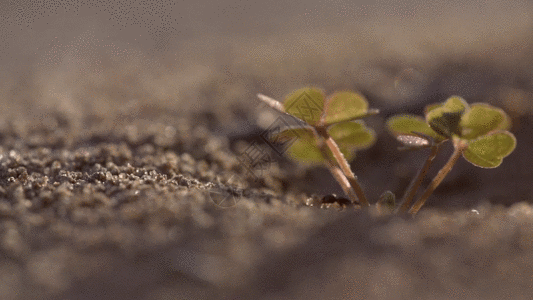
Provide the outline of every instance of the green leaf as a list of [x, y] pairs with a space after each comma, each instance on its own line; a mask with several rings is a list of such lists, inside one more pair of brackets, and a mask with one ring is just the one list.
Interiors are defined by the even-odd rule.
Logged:
[[476, 140], [469, 142], [467, 149], [463, 152], [463, 156], [466, 160], [475, 165], [484, 168], [494, 168], [500, 165], [504, 157], [508, 156], [516, 148], [516, 139], [512, 133], [505, 131], [497, 131], [483, 136]]
[[[366, 127], [363, 122], [348, 122], [351, 120], [363, 117], [376, 112], [376, 110], [369, 110], [367, 101], [363, 96], [357, 93], [348, 91], [334, 93], [325, 102], [323, 91], [317, 88], [310, 87], [300, 89], [288, 95], [283, 104], [286, 112], [304, 121], [314, 127], [329, 126], [328, 131], [347, 160], [351, 160], [355, 155], [353, 150], [369, 147], [375, 142], [375, 135], [374, 131]], [[287, 151], [290, 156], [298, 160], [311, 163], [317, 163], [324, 162], [324, 158], [318, 146], [318, 141], [313, 128], [291, 128], [274, 135], [273, 138], [281, 142], [296, 138]], [[331, 151], [327, 149], [328, 158], [333, 158]]]
[[361, 118], [367, 115], [368, 111], [368, 102], [361, 94], [348, 91], [336, 92], [326, 99], [324, 109], [325, 113], [322, 125], [329, 125], [335, 123]]
[[325, 160], [323, 156], [318, 147], [312, 144], [313, 141], [306, 141], [298, 139], [291, 145], [287, 151], [288, 156], [295, 160], [305, 163], [312, 164], [316, 164], [323, 163]]
[[[346, 122], [333, 125], [327, 130], [331, 137], [332, 137], [347, 160], [352, 160], [355, 156], [354, 150], [359, 149], [366, 148], [372, 145], [375, 141], [375, 134], [373, 130], [366, 127], [361, 120], [356, 122]], [[287, 154], [292, 158], [299, 161], [312, 164], [326, 162], [318, 146], [318, 141], [314, 133], [312, 128], [300, 128], [289, 128], [273, 136], [276, 141], [281, 142], [288, 141], [292, 139], [296, 139], [287, 150]], [[330, 159], [333, 159], [333, 155], [329, 148], [327, 150]]]
[[505, 130], [510, 128], [510, 119], [502, 109], [483, 103], [475, 103], [470, 106], [471, 109], [462, 117], [460, 124], [462, 128], [462, 133], [461, 137], [467, 139], [474, 139], [495, 130]]
[[336, 124], [331, 126], [328, 130], [329, 135], [335, 140], [339, 147], [349, 149], [361, 149], [370, 147], [374, 143], [376, 139], [375, 132], [371, 129], [366, 127], [363, 121], [357, 121], [355, 122], [347, 122]]
[[[358, 149], [344, 145], [338, 145], [341, 152], [347, 161], [352, 161], [355, 159], [356, 153], [355, 149]], [[328, 153], [329, 153], [331, 158], [333, 159], [333, 155], [329, 149], [328, 148]]]
[[[308, 140], [299, 139], [295, 141], [287, 151], [288, 156], [295, 160], [299, 161], [303, 163], [312, 164], [322, 164], [326, 162], [326, 160], [317, 146], [312, 143], [316, 143], [316, 139], [312, 141]], [[339, 146], [341, 152], [348, 161], [352, 161], [355, 157], [355, 153], [353, 150], [346, 147]], [[328, 148], [327, 151], [330, 160], [333, 160], [333, 154]]]
[[324, 93], [321, 89], [312, 87], [299, 89], [293, 92], [286, 97], [283, 105], [286, 112], [300, 119], [313, 126], [318, 124], [322, 116], [324, 104]]
[[303, 127], [300, 126], [296, 127], [289, 127], [271, 136], [272, 140], [276, 142], [285, 142], [290, 140], [294, 138], [298, 138], [302, 137], [307, 138], [312, 138], [314, 134], [312, 128], [310, 127]]
[[452, 96], [441, 106], [434, 105], [430, 106], [426, 115], [426, 120], [430, 127], [439, 134], [449, 138], [455, 135], [460, 135], [461, 133], [460, 126], [461, 116], [470, 108], [463, 98], [456, 96]]
[[394, 136], [407, 135], [417, 135], [412, 132], [419, 132], [431, 137], [437, 142], [443, 141], [447, 138], [437, 133], [428, 125], [424, 119], [418, 116], [405, 114], [401, 115], [394, 116], [388, 119], [387, 124], [388, 129]]
[[291, 146], [287, 150], [289, 156], [294, 159], [300, 161], [312, 163], [318, 163], [324, 160], [322, 155], [316, 145], [316, 139], [314, 135], [314, 129], [306, 127], [292, 127], [284, 130], [271, 136], [271, 139], [276, 142], [290, 142], [292, 139]]

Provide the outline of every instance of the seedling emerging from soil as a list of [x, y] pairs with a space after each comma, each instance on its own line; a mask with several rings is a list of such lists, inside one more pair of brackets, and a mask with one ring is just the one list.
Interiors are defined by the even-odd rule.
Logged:
[[300, 120], [302, 125], [295, 127], [287, 128], [276, 134], [276, 140], [280, 141], [293, 139], [294, 141], [288, 149], [288, 153], [292, 158], [309, 163], [324, 163], [349, 197], [353, 203], [359, 202], [361, 206], [368, 207], [369, 203], [355, 176], [351, 170], [348, 161], [353, 159], [355, 155], [354, 150], [366, 148], [372, 145], [376, 139], [374, 131], [366, 127], [363, 121], [359, 119], [378, 113], [377, 109], [368, 109], [368, 103], [364, 97], [358, 93], [347, 91], [335, 93], [326, 98], [321, 89], [311, 87], [297, 90], [287, 96], [283, 104], [259, 93], [258, 98], [282, 113], [288, 114]]
[[[516, 148], [516, 139], [513, 134], [507, 131], [510, 127], [510, 119], [503, 110], [484, 103], [475, 103], [469, 106], [462, 97], [454, 96], [441, 103], [429, 105], [425, 108], [425, 120], [421, 117], [410, 115], [400, 115], [390, 118], [387, 123], [389, 129], [396, 138], [408, 147], [431, 147], [431, 152], [426, 162], [408, 188], [402, 200], [402, 204], [398, 207], [397, 212], [408, 212], [413, 215], [417, 213], [429, 197], [450, 171], [461, 155], [468, 161], [476, 166], [484, 168], [494, 168], [500, 165], [504, 157], [508, 156]], [[418, 188], [438, 151], [441, 144], [449, 139], [453, 143], [454, 151], [448, 161], [438, 173], [428, 187], [410, 209], [409, 208]]]
[[376, 205], [379, 214], [384, 215], [388, 215], [394, 213], [396, 204], [395, 201], [395, 194], [390, 191], [385, 191], [380, 197], [377, 202]]
[[[510, 119], [503, 110], [484, 103], [475, 103], [469, 106], [462, 97], [454, 96], [441, 103], [429, 105], [425, 108], [425, 119], [414, 115], [397, 115], [386, 121], [390, 131], [407, 149], [430, 148], [430, 153], [425, 163], [412, 181], [400, 203], [397, 208], [394, 194], [386, 190], [376, 204], [379, 214], [400, 213], [408, 213], [415, 215], [449, 172], [461, 156], [476, 166], [484, 168], [494, 168], [499, 166], [504, 158], [516, 148], [516, 138], [508, 130], [511, 125]], [[295, 117], [301, 125], [294, 127], [284, 128], [274, 135], [277, 141], [294, 140], [287, 151], [295, 159], [309, 163], [325, 163], [329, 169], [353, 203], [359, 202], [361, 206], [368, 207], [369, 203], [347, 161], [355, 157], [354, 150], [366, 148], [372, 145], [375, 140], [374, 131], [366, 127], [361, 119], [370, 115], [377, 114], [378, 110], [370, 109], [365, 98], [354, 92], [337, 92], [326, 98], [322, 90], [315, 88], [302, 88], [288, 95], [283, 103], [263, 95], [257, 95], [261, 100], [277, 110]], [[417, 191], [439, 150], [442, 144], [449, 140], [454, 145], [454, 152], [417, 201], [411, 206]]]

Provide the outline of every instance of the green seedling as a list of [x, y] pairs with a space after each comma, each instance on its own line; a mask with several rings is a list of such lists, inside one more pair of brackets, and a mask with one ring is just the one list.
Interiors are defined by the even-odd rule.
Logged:
[[[425, 118], [408, 114], [394, 116], [387, 121], [388, 130], [403, 144], [403, 149], [430, 148], [430, 153], [426, 161], [409, 185], [399, 205], [396, 206], [395, 195], [389, 191], [384, 192], [376, 203], [377, 211], [383, 215], [393, 213], [408, 213], [415, 215], [449, 172], [461, 156], [476, 166], [484, 168], [494, 168], [499, 166], [504, 158], [516, 148], [516, 138], [508, 130], [511, 125], [510, 119], [503, 110], [484, 103], [476, 103], [469, 105], [462, 97], [452, 96], [444, 102], [428, 105], [425, 109]], [[283, 103], [266, 96], [259, 94], [259, 98], [270, 106], [281, 112], [296, 118], [301, 125], [282, 129], [274, 137], [279, 141], [294, 141], [287, 151], [292, 158], [304, 162], [325, 164], [353, 203], [359, 203], [363, 208], [370, 205], [356, 177], [349, 167], [348, 160], [354, 159], [356, 150], [370, 147], [376, 140], [374, 131], [366, 126], [362, 118], [379, 113], [374, 109], [369, 109], [367, 100], [360, 94], [348, 91], [335, 93], [326, 98], [321, 89], [311, 87], [297, 90], [286, 97]], [[442, 145], [445, 141], [451, 141], [454, 147], [454, 152], [417, 201], [410, 206], [425, 176]]]
[[374, 109], [369, 109], [367, 100], [358, 93], [347, 91], [335, 93], [326, 98], [324, 92], [320, 89], [311, 87], [297, 90], [287, 96], [283, 103], [263, 95], [259, 94], [259, 98], [270, 106], [283, 113], [289, 114], [302, 122], [302, 126], [286, 128], [276, 135], [276, 140], [286, 140], [295, 139], [294, 143], [288, 148], [288, 154], [293, 158], [300, 161], [313, 164], [325, 164], [353, 203], [358, 203], [364, 207], [368, 207], [369, 203], [356, 177], [350, 169], [348, 161], [354, 159], [355, 155], [354, 151], [370, 147], [375, 141], [375, 134], [373, 130], [366, 127], [364, 122], [360, 119], [379, 112]]
[[[425, 119], [411, 115], [400, 115], [390, 118], [387, 122], [388, 127], [392, 134], [408, 148], [414, 148], [427, 147], [431, 148], [431, 152], [426, 162], [415, 177], [408, 188], [400, 206], [397, 208], [397, 212], [407, 212], [413, 215], [417, 213], [455, 164], [461, 155], [473, 165], [484, 168], [494, 168], [499, 166], [504, 158], [510, 154], [516, 147], [516, 139], [513, 134], [507, 131], [511, 125], [510, 119], [503, 110], [484, 103], [476, 103], [469, 105], [462, 97], [454, 96], [441, 103], [429, 105], [425, 108]], [[454, 152], [417, 201], [409, 208], [411, 202], [426, 173], [439, 150], [441, 145], [444, 141], [452, 141], [454, 148]]]

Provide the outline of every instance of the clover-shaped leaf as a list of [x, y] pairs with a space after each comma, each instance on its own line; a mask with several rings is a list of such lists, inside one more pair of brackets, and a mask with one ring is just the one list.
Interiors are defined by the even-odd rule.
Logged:
[[431, 128], [426, 122], [423, 118], [413, 115], [403, 114], [405, 115], [398, 115], [390, 118], [387, 122], [387, 126], [390, 132], [397, 138], [405, 135], [418, 136], [416, 133], [421, 133], [434, 139], [434, 141], [438, 142], [448, 139], [441, 135], [440, 135]]
[[[287, 151], [289, 156], [293, 159], [300, 161], [304, 163], [313, 164], [318, 164], [325, 163], [326, 160], [322, 154], [321, 150], [318, 147], [318, 139], [314, 136], [309, 134], [304, 134], [289, 147]], [[344, 145], [338, 145], [341, 152], [347, 160], [351, 160], [355, 157], [355, 153], [350, 149]], [[328, 159], [333, 160], [333, 155], [329, 149], [327, 149]]]
[[[409, 115], [400, 115], [390, 118], [387, 123], [389, 129], [396, 138], [408, 146], [431, 146], [431, 152], [426, 162], [410, 185], [404, 196], [402, 203], [399, 207], [399, 211], [408, 211], [412, 214], [416, 214], [431, 194], [449, 172], [461, 156], [476, 166], [484, 168], [494, 168], [500, 165], [503, 159], [511, 153], [516, 147], [516, 139], [513, 134], [507, 131], [511, 125], [510, 119], [503, 110], [484, 103], [476, 103], [469, 106], [463, 98], [456, 96], [452, 96], [443, 103], [432, 104], [425, 107], [425, 121], [421, 118]], [[411, 201], [416, 194], [417, 190], [439, 149], [439, 143], [446, 140], [452, 140], [454, 147], [454, 152], [447, 162], [441, 169], [416, 203], [409, 209]], [[437, 143], [429, 144], [428, 139], [432, 139]]]
[[312, 128], [289, 128], [273, 136], [278, 141], [287, 141], [291, 139], [296, 139], [287, 150], [290, 157], [296, 160], [312, 164], [315, 163], [320, 163], [324, 161], [323, 155], [320, 150], [317, 146], [318, 141], [316, 138]]
[[324, 101], [324, 92], [320, 89], [311, 87], [309, 88], [305, 88], [299, 89], [289, 94], [286, 98], [283, 104], [285, 111], [290, 114], [304, 121], [313, 127], [319, 123], [323, 113]]
[[470, 110], [465, 113], [462, 117], [460, 124], [462, 131], [461, 137], [465, 139], [474, 139], [495, 130], [506, 130], [510, 128], [510, 119], [503, 110], [484, 103], [475, 103], [470, 106]]
[[353, 122], [347, 122], [336, 124], [331, 126], [328, 130], [329, 135], [336, 141], [339, 146], [343, 146], [348, 148], [357, 149], [362, 149], [370, 147], [376, 140], [374, 131], [371, 129], [366, 127], [363, 121], [357, 121]]
[[502, 162], [503, 158], [509, 155], [516, 147], [516, 139], [512, 133], [505, 131], [498, 131], [490, 133], [468, 143], [467, 149], [463, 152], [463, 156], [466, 160], [475, 165], [484, 168], [494, 168], [499, 166]]
[[[462, 148], [488, 134], [498, 131], [507, 132], [511, 125], [510, 119], [504, 111], [496, 107], [483, 103], [476, 103], [469, 106], [463, 98], [456, 96], [452, 96], [443, 103], [437, 103], [426, 106], [425, 110], [426, 116], [425, 121], [419, 117], [411, 115], [398, 115], [391, 118], [387, 121], [388, 128], [395, 137], [405, 144], [417, 144], [416, 142], [420, 139], [420, 145], [429, 145], [421, 138], [431, 138], [438, 143], [453, 137], [454, 146]], [[410, 139], [409, 135], [414, 137]], [[494, 141], [492, 138], [488, 141]]]
[[443, 136], [450, 138], [454, 135], [461, 135], [460, 124], [462, 115], [470, 108], [463, 98], [456, 96], [451, 96], [445, 103], [437, 105], [430, 105], [426, 110], [426, 121], [434, 131]]
[[331, 95], [325, 102], [323, 125], [329, 125], [335, 123], [361, 118], [367, 115], [369, 111], [368, 107], [368, 103], [362, 95], [354, 92], [344, 91], [346, 92], [338, 92]]
[[336, 123], [358, 119], [377, 112], [377, 110], [369, 110], [368, 103], [362, 95], [357, 93], [348, 91], [336, 92], [326, 99], [322, 90], [314, 87], [309, 87], [296, 90], [287, 96], [283, 104], [285, 111], [286, 112], [304, 121], [311, 126], [328, 126]]
[[314, 137], [308, 136], [306, 135], [295, 141], [287, 151], [289, 156], [293, 159], [306, 163], [311, 164], [316, 164], [323, 163], [325, 160], [323, 155], [319, 148], [315, 144], [318, 140]]

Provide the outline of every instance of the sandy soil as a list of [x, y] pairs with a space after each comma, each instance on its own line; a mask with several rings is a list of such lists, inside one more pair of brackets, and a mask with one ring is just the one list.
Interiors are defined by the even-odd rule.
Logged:
[[[217, 7], [184, 6], [178, 15], [187, 16], [182, 32], [168, 29], [165, 36], [146, 28], [147, 43], [133, 44], [138, 35], [109, 29], [109, 25], [81, 8], [78, 18], [64, 14], [50, 21], [34, 17], [33, 27], [16, 34], [17, 22], [1, 32], [5, 40], [0, 77], [0, 262], [0, 299], [529, 299], [533, 294], [533, 162], [531, 158], [533, 109], [532, 6], [526, 2], [451, 3], [424, 7], [411, 3], [352, 4], [339, 1], [333, 5], [316, 1], [285, 9], [272, 5], [251, 6], [250, 10], [220, 9], [230, 2], [220, 2]], [[359, 152], [351, 165], [372, 203], [387, 189], [400, 196], [424, 159], [424, 152], [401, 152], [382, 126], [387, 117], [397, 113], [421, 113], [424, 105], [458, 94], [473, 102], [488, 102], [509, 112], [519, 146], [498, 169], [478, 169], [461, 159], [415, 219], [376, 215], [371, 211], [308, 206], [309, 200], [343, 192], [325, 168], [300, 166], [271, 150], [260, 136], [279, 116], [255, 99], [256, 92], [280, 99], [294, 88], [316, 84], [330, 92], [340, 89], [360, 90], [381, 113], [366, 122], [379, 134], [375, 147]], [[240, 160], [245, 150], [256, 144], [272, 158], [263, 171], [251, 173]], [[452, 150], [448, 147], [429, 172], [434, 175]], [[1, 17], [13, 21], [9, 9]], [[123, 27], [133, 26], [120, 18]]]

